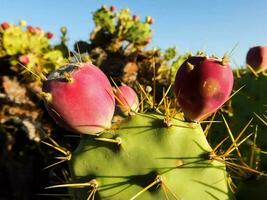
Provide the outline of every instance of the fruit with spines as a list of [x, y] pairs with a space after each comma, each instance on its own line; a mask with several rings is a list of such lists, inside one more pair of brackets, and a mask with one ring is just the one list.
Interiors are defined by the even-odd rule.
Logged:
[[182, 65], [177, 72], [174, 86], [176, 95], [179, 103], [184, 113], [186, 118], [193, 121], [199, 121], [204, 119], [214, 112], [220, 107], [227, 101], [232, 90], [233, 84], [233, 74], [231, 69], [228, 64], [222, 63], [223, 61], [217, 59], [199, 56], [192, 56], [187, 59]]
[[72, 64], [64, 66], [49, 74], [46, 81], [43, 84], [43, 92], [51, 94], [52, 98], [51, 102], [47, 102], [46, 105], [48, 111], [51, 115], [61, 126], [79, 133], [88, 134], [97, 134], [106, 129], [110, 128], [111, 122], [114, 112], [115, 106], [115, 102], [110, 83], [104, 73], [95, 66], [88, 63], [77, 64]]
[[122, 113], [129, 114], [133, 112], [137, 112], [139, 107], [139, 100], [137, 95], [135, 91], [130, 87], [126, 85], [122, 85], [117, 88], [115, 94], [116, 100], [116, 104]]
[[250, 48], [248, 52], [247, 51], [246, 61], [247, 65], [248, 65], [253, 68], [256, 72], [260, 72], [266, 70], [267, 68], [267, 46], [256, 46], [251, 48]]

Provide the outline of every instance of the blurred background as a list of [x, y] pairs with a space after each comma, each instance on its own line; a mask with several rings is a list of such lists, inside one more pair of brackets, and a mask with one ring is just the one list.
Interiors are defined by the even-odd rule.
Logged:
[[52, 32], [56, 35], [52, 42], [59, 40], [59, 27], [66, 26], [69, 31], [69, 45], [72, 46], [76, 40], [84, 40], [88, 38], [88, 33], [94, 27], [91, 15], [100, 5], [115, 5], [117, 9], [126, 8], [130, 8], [133, 14], [139, 15], [142, 18], [148, 15], [152, 16], [155, 20], [153, 27], [153, 39], [150, 45], [154, 47], [166, 48], [175, 46], [181, 54], [190, 51], [195, 51], [202, 50], [210, 54], [215, 54], [222, 56], [225, 52], [229, 51], [237, 45], [233, 55], [238, 65], [243, 65], [245, 61], [245, 56], [249, 47], [258, 45], [267, 44], [267, 28], [265, 20], [267, 16], [266, 10], [267, 4], [265, 0], [238, 0], [234, 1], [226, 0], [206, 0], [199, 2], [192, 0], [174, 0], [164, 1], [160, 0], [150, 1], [144, 1], [138, 0], [134, 1], [122, 0], [112, 0], [108, 1], [94, 0], [67, 1], [61, 0], [53, 1], [49, 0], [45, 1], [37, 1], [31, 0], [17, 1], [1, 0], [1, 10], [0, 21], [9, 21], [14, 23], [21, 19], [27, 20], [29, 24], [41, 27]]

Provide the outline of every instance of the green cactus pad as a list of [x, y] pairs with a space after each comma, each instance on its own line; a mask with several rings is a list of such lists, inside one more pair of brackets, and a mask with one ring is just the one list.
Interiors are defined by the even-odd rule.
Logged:
[[[113, 133], [105, 133], [97, 137], [87, 136], [83, 136], [79, 145], [73, 154], [70, 163], [70, 168], [75, 183], [86, 182], [93, 180], [97, 182], [98, 186], [95, 199], [124, 200], [134, 198], [142, 200], [168, 199], [199, 200], [209, 200], [219, 199], [221, 200], [232, 199], [232, 194], [228, 188], [226, 167], [224, 163], [218, 161], [209, 159], [210, 152], [212, 151], [199, 124], [183, 122], [175, 119], [172, 120], [173, 125], [169, 127], [164, 126], [164, 117], [157, 114], [149, 113], [151, 114], [138, 114], [125, 119]], [[70, 189], [75, 199], [86, 199], [90, 194], [91, 187], [80, 189]], [[98, 140], [102, 138], [110, 139], [110, 142]], [[121, 141], [120, 145], [111, 141]]]
[[93, 19], [95, 23], [96, 26], [99, 27], [103, 28], [104, 30], [110, 32], [108, 33], [113, 33], [115, 31], [114, 14], [106, 8], [104, 7], [102, 7], [102, 8], [96, 11], [93, 15]]
[[151, 28], [149, 24], [144, 22], [136, 21], [130, 26], [125, 36], [127, 41], [134, 43], [141, 43], [146, 41], [150, 38], [152, 37], [152, 33]]

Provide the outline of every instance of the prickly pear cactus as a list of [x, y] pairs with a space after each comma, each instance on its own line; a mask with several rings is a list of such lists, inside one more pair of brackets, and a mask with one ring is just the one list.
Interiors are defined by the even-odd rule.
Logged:
[[[159, 199], [181, 199], [192, 200], [199, 199], [207, 200], [217, 198], [221, 200], [233, 199], [232, 192], [228, 186], [229, 180], [224, 157], [211, 148], [199, 123], [187, 122], [177, 114], [175, 107], [176, 101], [167, 103], [168, 99], [163, 98], [161, 103], [157, 103], [148, 97], [140, 100], [140, 109], [138, 109], [135, 91], [127, 86], [116, 86], [113, 93], [107, 78], [98, 68], [88, 63], [83, 63], [67, 65], [49, 74], [43, 85], [43, 93], [49, 113], [62, 126], [81, 134], [80, 145], [67, 157], [72, 177], [72, 182], [62, 185], [56, 185], [51, 187], [70, 187], [70, 192], [74, 199], [107, 199], [111, 200], [138, 199], [150, 200]], [[123, 114], [115, 113], [112, 119], [115, 106], [114, 100], [110, 97], [115, 99]], [[140, 88], [140, 96], [148, 95]], [[164, 107], [159, 105], [164, 102]]]
[[168, 128], [164, 122], [164, 116], [152, 113], [146, 113], [128, 117], [118, 124], [118, 128], [111, 132], [104, 133], [97, 137], [89, 136], [82, 137], [80, 144], [73, 154], [70, 162], [70, 166], [75, 182], [88, 182], [88, 187], [81, 189], [71, 189], [74, 199], [86, 199], [90, 195], [95, 195], [97, 199], [108, 199], [112, 200], [137, 199], [151, 200], [158, 199], [185, 199], [189, 200], [200, 199], [207, 200], [216, 198], [221, 200], [232, 199], [230, 190], [228, 188], [226, 167], [223, 163], [212, 158], [213, 152], [207, 141], [203, 132], [199, 124], [183, 122], [176, 119], [172, 119], [172, 125]]

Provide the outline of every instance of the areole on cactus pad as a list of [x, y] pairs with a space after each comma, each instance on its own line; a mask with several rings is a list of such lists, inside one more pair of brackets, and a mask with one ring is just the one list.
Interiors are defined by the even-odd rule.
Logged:
[[89, 63], [83, 63], [85, 64], [72, 65], [74, 64], [67, 65], [49, 74], [47, 79], [43, 84], [43, 93], [46, 98], [46, 107], [53, 118], [62, 126], [80, 133], [89, 134], [96, 134], [110, 127], [115, 107], [115, 102], [111, 85], [107, 78], [101, 70]]

